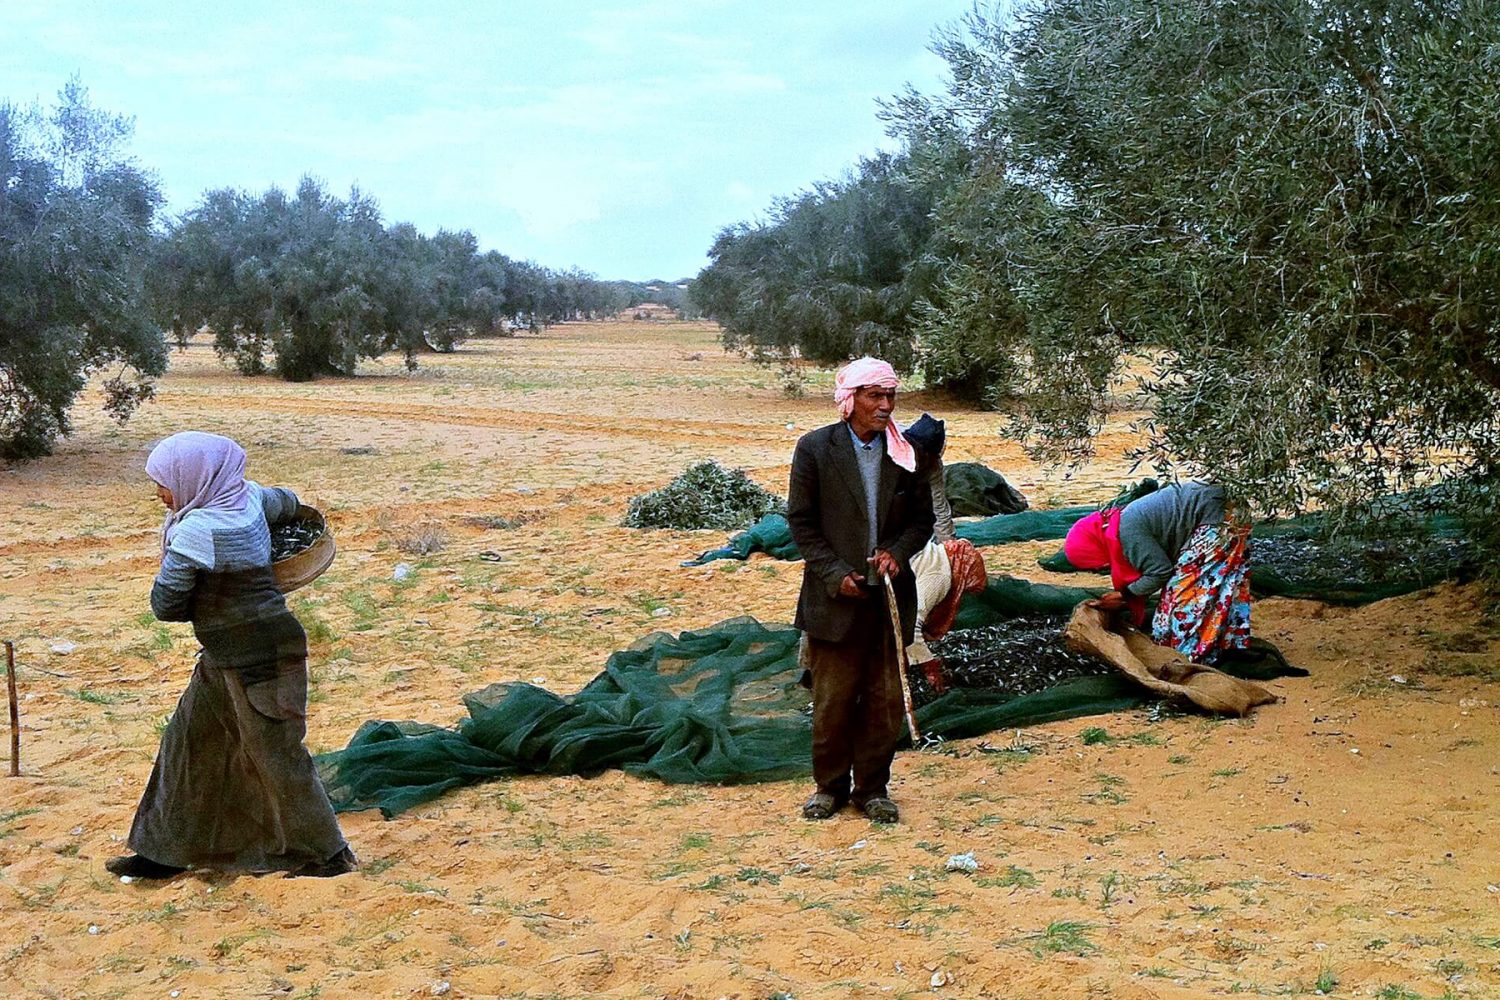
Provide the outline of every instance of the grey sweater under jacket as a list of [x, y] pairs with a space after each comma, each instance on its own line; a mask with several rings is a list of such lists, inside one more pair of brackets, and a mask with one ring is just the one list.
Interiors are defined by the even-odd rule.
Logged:
[[1178, 559], [1190, 536], [1200, 525], [1221, 523], [1225, 518], [1224, 489], [1195, 481], [1166, 487], [1128, 504], [1120, 515], [1119, 538], [1124, 555], [1142, 575], [1126, 588], [1135, 595], [1150, 595], [1165, 586], [1172, 576]]

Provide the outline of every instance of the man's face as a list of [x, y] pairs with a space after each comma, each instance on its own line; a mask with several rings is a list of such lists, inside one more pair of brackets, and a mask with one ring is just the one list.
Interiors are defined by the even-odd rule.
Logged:
[[877, 386], [863, 386], [856, 390], [853, 398], [854, 410], [851, 419], [857, 426], [883, 432], [888, 426], [896, 404], [896, 389]]

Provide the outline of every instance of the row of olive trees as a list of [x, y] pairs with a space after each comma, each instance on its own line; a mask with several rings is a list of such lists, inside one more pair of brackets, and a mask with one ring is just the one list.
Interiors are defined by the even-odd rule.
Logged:
[[216, 350], [248, 375], [272, 370], [291, 381], [353, 373], [359, 360], [399, 350], [414, 365], [417, 353], [452, 350], [465, 338], [593, 316], [625, 307], [625, 298], [614, 285], [578, 272], [556, 273], [494, 252], [480, 253], [472, 233], [440, 231], [429, 238], [407, 223], [384, 226], [374, 200], [356, 190], [345, 200], [331, 195], [308, 177], [291, 197], [275, 187], [258, 196], [227, 189], [207, 193], [201, 204], [175, 222], [155, 246], [149, 291], [160, 317], [181, 343], [201, 327], [213, 330]]
[[[909, 339], [888, 350], [921, 366], [931, 380], [1011, 409], [1030, 444], [1053, 459], [1084, 455], [1109, 406], [1108, 389], [1127, 357], [1154, 357], [1150, 458], [1213, 475], [1270, 511], [1348, 505], [1422, 480], [1439, 458], [1456, 477], [1479, 484], [1476, 503], [1492, 505], [1500, 462], [1500, 99], [1500, 4], [1487, 0], [1041, 0], [1008, 24], [979, 10], [937, 40], [951, 80], [941, 94], [907, 92], [885, 108], [894, 134], [906, 140], [901, 183], [889, 185], [892, 206], [912, 190], [932, 192], [931, 233], [913, 248], [898, 273], [936, 272], [899, 327]], [[764, 225], [725, 231], [698, 283], [730, 341], [788, 338], [809, 357], [852, 353], [863, 315], [836, 305], [819, 328], [756, 326], [756, 318], [799, 307], [783, 276], [832, 257], [783, 212]], [[909, 230], [890, 224], [874, 236], [837, 232], [839, 253], [874, 242], [906, 247]], [[843, 194], [819, 196], [820, 211]]]
[[166, 369], [165, 329], [181, 344], [203, 327], [212, 331], [216, 350], [248, 375], [271, 371], [293, 381], [353, 372], [360, 359], [401, 351], [411, 364], [421, 352], [452, 350], [462, 339], [611, 314], [632, 304], [633, 287], [578, 271], [560, 272], [479, 249], [470, 232], [423, 234], [408, 224], [384, 225], [375, 201], [357, 190], [340, 199], [309, 178], [291, 196], [274, 188], [258, 196], [231, 190], [209, 191], [198, 206], [174, 220], [160, 220], [157, 183], [124, 154], [133, 123], [91, 107], [85, 89], [74, 79], [51, 110], [0, 103], [0, 459], [45, 455], [57, 437], [68, 432], [68, 409], [91, 375], [105, 370], [106, 407], [122, 419], [151, 394], [152, 379]]

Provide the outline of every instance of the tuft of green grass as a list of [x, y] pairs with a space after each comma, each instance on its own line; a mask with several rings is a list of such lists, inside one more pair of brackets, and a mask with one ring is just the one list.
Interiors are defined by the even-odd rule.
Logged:
[[1331, 969], [1324, 968], [1320, 973], [1314, 985], [1315, 991], [1322, 995], [1331, 994], [1338, 985], [1339, 980]]
[[1054, 921], [1040, 932], [1004, 943], [1029, 943], [1029, 949], [1035, 957], [1042, 959], [1054, 954], [1069, 953], [1084, 957], [1098, 950], [1088, 937], [1088, 933], [1094, 925], [1076, 921]]
[[1094, 726], [1086, 728], [1080, 733], [1080, 739], [1084, 745], [1110, 745], [1117, 741], [1109, 734], [1107, 730], [1101, 727]]
[[976, 885], [986, 888], [1034, 888], [1038, 886], [1038, 881], [1030, 870], [1010, 864], [1005, 872], [997, 876], [986, 877], [974, 880]]
[[0, 840], [10, 836], [14, 833], [14, 828], [10, 825], [16, 820], [41, 812], [41, 807], [31, 807], [0, 813]]
[[119, 696], [96, 691], [89, 689], [73, 689], [66, 692], [80, 700], [92, 704], [109, 705], [116, 704], [121, 700]]
[[735, 880], [756, 886], [763, 883], [770, 884], [779, 884], [780, 880], [779, 876], [765, 869], [757, 867], [743, 867], [736, 873]]
[[1387, 984], [1375, 994], [1377, 1000], [1423, 1000], [1421, 995], [1397, 984]]
[[1212, 776], [1216, 777], [1227, 778], [1236, 776], [1243, 773], [1243, 769], [1231, 767], [1227, 768], [1217, 769], [1212, 772]]

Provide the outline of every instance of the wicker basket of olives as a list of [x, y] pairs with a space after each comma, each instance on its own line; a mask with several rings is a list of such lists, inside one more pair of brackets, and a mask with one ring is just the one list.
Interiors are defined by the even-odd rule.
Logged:
[[324, 517], [318, 509], [303, 505], [293, 519], [271, 526], [272, 569], [279, 587], [285, 594], [307, 585], [325, 572], [335, 557], [336, 547]]

